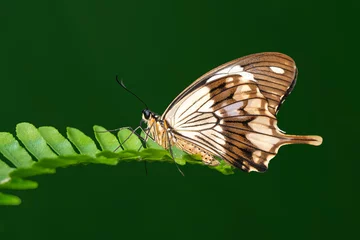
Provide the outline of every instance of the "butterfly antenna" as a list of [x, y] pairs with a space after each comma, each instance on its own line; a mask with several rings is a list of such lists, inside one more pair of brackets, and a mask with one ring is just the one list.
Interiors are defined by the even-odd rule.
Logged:
[[148, 109], [148, 108], [147, 104], [134, 93], [128, 89], [126, 87], [123, 82], [123, 81], [118, 79], [118, 75], [116, 75], [116, 80], [123, 88], [134, 96], [145, 105], [146, 109]]

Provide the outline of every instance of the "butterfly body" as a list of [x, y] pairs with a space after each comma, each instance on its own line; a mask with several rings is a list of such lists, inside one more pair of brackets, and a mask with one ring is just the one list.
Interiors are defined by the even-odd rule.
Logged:
[[166, 120], [162, 120], [159, 116], [153, 113], [149, 110], [143, 110], [149, 112], [149, 114], [143, 114], [143, 118], [146, 122], [148, 126], [149, 135], [153, 137], [154, 141], [164, 148], [168, 150], [171, 146], [175, 145], [182, 150], [190, 154], [197, 154], [201, 156], [203, 160], [204, 164], [214, 166], [218, 165], [219, 163], [211, 154], [206, 151], [195, 144], [192, 143], [183, 139], [176, 139], [175, 135]]
[[259, 53], [240, 58], [220, 66], [202, 76], [187, 88], [171, 103], [161, 117], [147, 110], [143, 110], [143, 119], [147, 122], [149, 133], [157, 143], [167, 149], [174, 145], [191, 154], [200, 154], [205, 164], [214, 166], [219, 163], [213, 156], [221, 158], [230, 164], [245, 171], [266, 171], [270, 160], [275, 156], [282, 145], [299, 143], [314, 145], [320, 145], [323, 139], [318, 136], [307, 136], [287, 135], [278, 128], [276, 115], [280, 106], [293, 89], [296, 81], [297, 71], [294, 61], [289, 57], [280, 53]]
[[196, 154], [201, 156], [202, 160], [205, 165], [216, 166], [219, 164], [219, 161], [214, 158], [210, 152], [208, 152], [202, 148], [200, 146], [190, 142], [183, 139], [177, 139], [176, 144], [177, 147], [186, 152], [190, 154]]
[[166, 122], [160, 118], [162, 117], [159, 116], [147, 109], [146, 108], [143, 112], [143, 118], [146, 123], [147, 123], [149, 134], [154, 140], [156, 142], [161, 146], [166, 149], [169, 149], [173, 144], [174, 146], [174, 142], [173, 138], [169, 138], [169, 134], [170, 130], [165, 123]]

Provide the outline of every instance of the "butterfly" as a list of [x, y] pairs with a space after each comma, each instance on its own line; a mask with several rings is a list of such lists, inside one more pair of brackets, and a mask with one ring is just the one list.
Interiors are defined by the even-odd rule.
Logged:
[[277, 154], [280, 147], [287, 144], [308, 144], [317, 146], [322, 143], [322, 138], [318, 136], [310, 136], [288, 135], [278, 128], [276, 116], [282, 104], [295, 86], [297, 75], [297, 70], [294, 60], [285, 54], [273, 52], [265, 52], [250, 55], [228, 62], [208, 72], [196, 80], [175, 98], [161, 116], [154, 113], [147, 108], [142, 111], [142, 118], [147, 125], [148, 135], [164, 148], [169, 149], [174, 145], [187, 153], [200, 155], [204, 164], [214, 166], [219, 164], [218, 158], [222, 159], [233, 166], [247, 172], [253, 171], [263, 172], [268, 169], [269, 161]]

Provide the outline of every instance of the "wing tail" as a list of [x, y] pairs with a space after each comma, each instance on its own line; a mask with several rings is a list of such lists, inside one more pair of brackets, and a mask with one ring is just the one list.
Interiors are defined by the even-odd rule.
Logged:
[[282, 145], [289, 144], [306, 144], [310, 145], [317, 146], [321, 145], [323, 141], [322, 137], [315, 135], [285, 135], [284, 133], [285, 139]]

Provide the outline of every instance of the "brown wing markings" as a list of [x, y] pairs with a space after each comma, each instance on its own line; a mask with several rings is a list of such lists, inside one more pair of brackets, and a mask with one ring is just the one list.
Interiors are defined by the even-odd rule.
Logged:
[[259, 88], [260, 86], [262, 90], [260, 91], [263, 93], [267, 93], [276, 95], [280, 97], [284, 95], [284, 91], [280, 89], [266, 86], [259, 84], [258, 83]]
[[178, 127], [174, 126], [171, 128], [179, 131], [188, 132], [204, 130], [213, 128], [214, 127], [218, 124], [220, 120], [214, 113], [210, 112], [202, 113], [198, 114], [198, 112], [196, 112], [192, 114], [197, 114], [196, 117], [200, 117], [203, 115], [205, 119], [209, 120], [207, 121], [200, 121], [198, 122], [196, 121], [188, 123], [185, 122], [180, 124]]
[[[223, 78], [216, 80], [218, 81], [211, 82], [203, 85], [202, 88], [206, 87], [210, 89], [210, 91], [205, 93], [200, 96], [197, 96], [198, 101], [195, 101], [184, 110], [183, 111], [178, 117], [180, 122], [181, 121], [184, 119], [184, 114], [192, 107], [200, 101], [209, 94], [211, 94], [212, 97], [210, 98], [202, 104], [199, 108], [200, 108], [204, 105], [209, 101], [212, 100], [213, 96], [220, 94], [225, 90], [223, 89], [226, 85], [226, 83], [225, 81], [228, 76]], [[241, 80], [239, 80], [239, 84], [236, 85], [231, 87], [226, 88], [225, 92], [226, 91], [231, 91], [231, 89], [235, 88], [240, 85], [246, 84], [250, 84], [247, 82], [241, 82]], [[220, 81], [222, 80], [224, 81], [220, 84], [217, 82]], [[174, 115], [176, 115], [176, 114], [179, 109], [178, 107]], [[255, 81], [253, 84], [256, 85]], [[239, 77], [239, 75], [235, 75], [238, 77]], [[225, 85], [223, 84], [224, 82], [225, 84]], [[187, 117], [186, 115], [185, 118]]]
[[289, 85], [287, 81], [284, 81], [276, 79], [271, 79], [273, 78], [266, 76], [268, 75], [261, 75], [257, 74], [255, 79], [255, 75], [254, 78], [258, 83], [265, 82], [271, 83], [277, 85], [279, 88], [280, 86], [285, 88], [284, 91], [289, 87]]
[[275, 78], [275, 76], [279, 79], [283, 79], [283, 80], [288, 82], [291, 83], [293, 79], [293, 74], [286, 71], [282, 74], [276, 73], [270, 70], [268, 70], [256, 68], [256, 70], [254, 71], [246, 71], [251, 73], [255, 76], [254, 78], [256, 79], [256, 75], [263, 73], [265, 75], [267, 75], [273, 78]]
[[[219, 126], [223, 128], [236, 125], [238, 130], [232, 131], [229, 127], [225, 140], [218, 137], [214, 138], [214, 134], [208, 136], [203, 133], [207, 131], [213, 131], [216, 125], [212, 125], [208, 128], [203, 128], [204, 124], [192, 125], [192, 127], [201, 126], [202, 130], [197, 132], [199, 134], [188, 140], [208, 150], [212, 153], [228, 161], [235, 166], [237, 166], [246, 171], [254, 170], [259, 171], [265, 171], [267, 168], [266, 164], [269, 162], [268, 156], [275, 156], [277, 150], [281, 142], [276, 127], [272, 125], [276, 119], [266, 108], [270, 99], [266, 101], [257, 84], [252, 82], [248, 82], [240, 85], [249, 86], [248, 91], [241, 91], [235, 94], [238, 89], [239, 85], [233, 86], [225, 90], [221, 89], [212, 93], [217, 93], [198, 106], [198, 110], [210, 101], [218, 102], [218, 106], [208, 105], [209, 112], [204, 112], [204, 114], [208, 114], [212, 112], [218, 112], [230, 105], [242, 102], [237, 109], [236, 107], [230, 111], [235, 111], [232, 116], [228, 118], [224, 116], [217, 118]], [[257, 131], [245, 124], [261, 117], [269, 118], [269, 125], [263, 124], [264, 126], [259, 129], [264, 129], [268, 132]], [[267, 136], [273, 139], [277, 139], [276, 144], [272, 144], [268, 137], [264, 142], [258, 139], [259, 136]], [[195, 116], [189, 118], [196, 122], [197, 120], [202, 119], [197, 111]], [[259, 103], [252, 103], [249, 107], [246, 105], [255, 99], [260, 99]], [[234, 96], [237, 97], [242, 96], [244, 100], [233, 100]], [[245, 134], [254, 133], [250, 138], [254, 143], [249, 140]], [[257, 163], [252, 161], [252, 152], [257, 160]], [[225, 141], [226, 145], [220, 145], [217, 141]], [[248, 114], [254, 109], [256, 110], [256, 114]], [[236, 135], [238, 139], [232, 137], [231, 132]], [[191, 129], [191, 131], [196, 131], [196, 129]], [[243, 129], [240, 134], [239, 129]], [[254, 98], [249, 99], [250, 95]], [[211, 117], [203, 117], [206, 119]], [[244, 147], [246, 143], [248, 147]], [[263, 148], [271, 150], [267, 151]], [[238, 111], [242, 109], [245, 111]], [[222, 119], [220, 123], [219, 119]]]
[[[230, 130], [226, 130], [226, 128], [223, 128], [224, 133], [223, 135], [225, 139], [222, 139], [213, 132], [222, 133], [213, 129], [215, 128], [211, 128], [206, 130], [196, 131], [203, 136], [196, 135], [195, 139], [191, 139], [178, 132], [176, 133], [189, 140], [186, 141], [189, 141], [201, 146], [201, 147], [211, 151], [211, 153], [229, 161], [234, 165], [241, 166], [237, 161], [242, 161], [241, 165], [244, 165], [243, 161], [247, 162], [245, 170], [243, 166], [241, 169], [244, 170], [249, 171], [250, 169], [260, 171], [265, 171], [268, 167], [263, 163], [267, 163], [269, 161], [264, 154], [269, 155], [275, 155], [275, 152], [268, 152], [256, 147], [246, 138], [245, 134], [249, 132], [249, 128], [241, 133], [237, 132], [233, 132]], [[254, 151], [259, 151], [260, 155], [257, 158], [259, 163], [256, 163], [252, 160]], [[218, 143], [222, 141], [226, 141], [224, 145]], [[258, 134], [262, 134], [263, 133], [256, 131], [252, 131]], [[221, 150], [222, 148], [226, 150], [226, 153]], [[236, 135], [238, 139], [231, 137]], [[217, 145], [219, 147], [212, 148]]]
[[[265, 114], [250, 114], [242, 115], [238, 114], [240, 115], [227, 116], [221, 117], [224, 123], [231, 122], [240, 122], [247, 121], [247, 119], [253, 119], [253, 117], [267, 117], [276, 120], [276, 118], [270, 116]], [[241, 119], [244, 118], [244, 120]]]
[[[279, 94], [274, 94], [280, 97], [273, 96], [275, 95], [267, 90], [269, 90], [270, 89], [265, 89], [267, 88], [260, 85], [259, 86], [260, 90], [263, 94], [269, 101], [269, 109], [275, 116], [278, 111], [279, 111], [280, 107], [288, 95], [290, 94], [296, 83], [297, 74], [297, 70], [296, 68], [292, 77], [287, 77], [288, 81], [285, 82], [289, 83], [285, 86], [287, 90], [279, 91]], [[254, 72], [254, 79], [256, 79], [257, 80], [261, 75], [260, 79], [265, 77], [267, 81], [272, 82], [284, 81], [285, 77], [281, 79], [281, 78], [275, 76], [283, 76], [279, 74], [278, 74], [274, 76], [274, 74], [256, 72], [255, 74]], [[275, 100], [276, 101], [271, 101], [271, 100]]]
[[[239, 158], [240, 158], [250, 163], [251, 165], [251, 156], [246, 155], [243, 150], [242, 150], [238, 148], [233, 144], [231, 142], [227, 142], [227, 144], [233, 147], [233, 148], [225, 147], [223, 148], [226, 149], [226, 152], [223, 157], [228, 160], [230, 156], [232, 159], [231, 163], [233, 163], [237, 162]], [[219, 145], [219, 144], [209, 138], [206, 138], [211, 140], [211, 142], [200, 136], [197, 137], [197, 138], [205, 143], [215, 145], [213, 144]], [[219, 155], [220, 155], [218, 151], [215, 151], [214, 154], [220, 157]], [[235, 152], [234, 152], [234, 147], [239, 151]]]
[[268, 105], [269, 103], [268, 107], [270, 107], [274, 108], [274, 106], [278, 101], [272, 99], [268, 99]]
[[[222, 155], [218, 152], [220, 151], [211, 152], [215, 155], [222, 158], [222, 159], [226, 160], [231, 164], [245, 171], [255, 170], [258, 171], [262, 172], [267, 170], [267, 166], [264, 164], [258, 164], [253, 161], [252, 158], [253, 153], [244, 150], [239, 148], [231, 142], [227, 142], [228, 146], [224, 148], [226, 149], [226, 153]], [[212, 143], [208, 141], [202, 137], [198, 136], [198, 139], [208, 144]], [[267, 161], [266, 158], [264, 162]], [[231, 146], [231, 148], [228, 147]]]
[[[199, 112], [198, 112], [194, 112], [196, 113], [191, 114], [185, 118], [178, 122], [181, 123], [187, 123], [193, 119], [194, 119], [204, 114]], [[193, 115], [195, 116], [192, 116]]]
[[253, 108], [247, 108], [246, 110], [242, 110], [238, 109], [235, 113], [234, 111], [230, 112], [224, 111], [225, 112], [216, 111], [216, 114], [221, 118], [225, 120], [230, 119], [232, 118], [241, 120], [241, 118], [251, 116], [263, 116], [268, 117], [273, 119], [277, 119], [271, 114], [270, 114], [269, 110], [265, 109]]
[[[277, 139], [281, 140], [287, 140], [288, 138], [284, 136], [284, 137], [278, 134], [277, 135], [279, 136], [275, 136], [272, 134], [268, 134], [253, 130], [254, 129], [247, 128], [243, 128], [235, 126], [229, 122], [228, 121], [226, 125], [220, 124], [220, 125], [223, 129], [224, 127], [227, 128], [234, 130], [235, 130], [234, 134], [239, 134], [239, 132], [246, 132], [260, 134], [266, 136], [279, 138]], [[242, 133], [243, 136], [246, 133]], [[238, 126], [238, 121], [237, 124]]]
[[[207, 96], [208, 93], [206, 93], [197, 99], [199, 100], [197, 101], [195, 101], [184, 110], [183, 111], [178, 117], [179, 121], [182, 121], [184, 119], [183, 115], [192, 107], [196, 104], [197, 104], [197, 102], [202, 100], [203, 98]], [[176, 115], [178, 110], [180, 109], [180, 107], [176, 109], [176, 111], [174, 115]]]
[[[222, 155], [223, 156], [227, 154], [227, 152], [225, 152], [221, 149], [227, 150], [226, 147], [218, 143], [220, 142], [214, 140], [216, 139], [213, 138], [209, 138], [211, 137], [206, 135], [202, 132], [198, 132], [203, 136], [198, 135], [196, 138], [206, 143], [211, 146], [217, 146], [215, 145], [219, 146], [215, 148], [216, 150], [212, 152], [213, 154], [218, 156]], [[222, 139], [216, 136], [214, 136], [220, 140], [222, 140]], [[209, 131], [211, 131], [210, 129]]]
[[[239, 161], [242, 161], [240, 164], [245, 165], [243, 160], [247, 160], [247, 169], [243, 169], [241, 166], [241, 169], [249, 171], [249, 169], [253, 171], [254, 169], [250, 169], [248, 164], [251, 166], [257, 171], [267, 171], [267, 166], [269, 162], [277, 153], [278, 148], [282, 145], [279, 140], [279, 144], [274, 144], [270, 150], [271, 151], [267, 151], [258, 147], [254, 147], [256, 146], [248, 140], [244, 134], [246, 134], [244, 130], [243, 136], [238, 133], [234, 133], [223, 128], [224, 135], [226, 136], [228, 140], [227, 143], [230, 145], [235, 145], [239, 150], [246, 149], [251, 149], [251, 157], [249, 161], [249, 159], [244, 159], [244, 157], [239, 155], [239, 159], [234, 159], [233, 165], [240, 166]], [[237, 139], [241, 135], [241, 141], [232, 137], [236, 135]], [[241, 147], [242, 144], [247, 145], [247, 147]], [[240, 146], [235, 143], [240, 143]], [[268, 144], [268, 142], [264, 142]]]
[[255, 68], [259, 69], [263, 69], [267, 71], [269, 71], [269, 67], [277, 67], [281, 68], [286, 71], [293, 73], [294, 71], [295, 64], [289, 65], [284, 64], [284, 63], [273, 61], [260, 61], [258, 62], [254, 62], [250, 64], [243, 66], [244, 70], [247, 71], [248, 71]]
[[297, 81], [297, 73], [298, 75], [297, 69], [296, 69], [293, 82], [291, 84], [278, 104], [279, 105], [277, 105], [273, 108], [276, 109], [275, 115], [279, 111], [281, 106], [289, 94], [291, 94], [291, 93], [295, 86]]
[[[236, 100], [232, 98], [224, 99], [224, 101], [220, 102], [215, 105], [214, 105], [210, 108], [215, 112], [225, 108], [231, 105], [238, 103], [243, 103], [243, 107], [240, 109], [245, 108], [248, 100], [260, 99], [264, 99], [263, 97], [255, 96], [249, 96], [249, 97], [242, 100]], [[226, 100], [226, 104], [222, 105]]]
[[288, 88], [288, 86], [281, 85], [277, 84], [272, 83], [274, 82], [264, 81], [257, 79], [256, 82], [257, 80], [257, 85], [263, 89], [268, 88], [274, 89], [282, 92], [286, 91]]
[[[247, 65], [243, 67], [245, 72], [246, 71], [253, 72], [253, 69], [262, 70], [269, 72], [271, 72], [272, 71], [270, 67], [276, 67], [280, 68], [284, 70], [284, 73], [287, 73], [291, 75], [295, 72], [295, 64], [289, 65], [283, 64], [285, 63], [278, 62], [264, 61], [260, 61], [262, 62], [257, 62]], [[282, 75], [284, 75], [283, 73]]]
[[252, 72], [254, 75], [254, 79], [256, 80], [258, 76], [258, 75], [267, 77], [278, 80], [284, 82], [285, 82], [286, 86], [289, 86], [289, 83], [293, 82], [289, 80], [287, 80], [284, 78], [278, 77], [282, 75], [278, 74], [269, 72], [268, 74], [267, 74], [263, 72], [259, 73], [261, 72], [255, 72], [257, 73]]
[[[271, 152], [260, 149], [256, 147], [246, 138], [245, 134], [238, 134], [231, 131], [229, 131], [223, 128], [221, 133], [217, 131], [217, 132], [224, 135], [224, 136], [232, 141], [227, 141], [229, 142], [236, 142], [238, 143], [237, 147], [241, 149], [251, 149], [252, 153], [253, 152], [257, 150], [270, 154], [274, 154], [274, 152]], [[232, 136], [236, 135], [236, 138]]]
[[[244, 106], [246, 106], [246, 103], [251, 99], [264, 99], [264, 97], [258, 89], [257, 83], [253, 82], [255, 83], [249, 83], [236, 85], [231, 87], [226, 90], [212, 96], [211, 98], [214, 102], [212, 105], [206, 106], [212, 109], [212, 111], [217, 111], [222, 108], [226, 108], [225, 107], [238, 102], [244, 102]], [[244, 90], [239, 91], [241, 86], [246, 86], [250, 89], [247, 91], [242, 91]], [[203, 106], [206, 104], [204, 102]]]
[[[204, 105], [209, 101], [215, 99], [221, 95], [224, 99], [229, 98], [229, 96], [224, 97], [225, 95], [230, 94], [231, 94], [231, 90], [232, 91], [236, 92], [237, 87], [241, 86], [242, 85], [250, 85], [257, 86], [257, 82], [249, 80], [244, 77], [240, 75], [227, 75], [227, 76], [220, 78], [215, 81], [210, 82], [205, 84], [200, 88], [202, 88], [206, 87], [210, 89], [210, 91], [196, 98], [200, 101], [209, 94], [212, 96], [199, 107], [200, 108]], [[198, 102], [194, 102], [186, 108], [178, 117], [180, 122], [184, 119], [184, 115], [190, 108], [194, 106]], [[226, 79], [227, 79], [232, 77], [237, 79], [233, 81], [235, 82], [230, 83], [226, 83]], [[178, 110], [179, 108], [175, 111], [175, 115]], [[214, 102], [218, 102], [220, 101], [216, 101]], [[226, 88], [226, 90], [223, 89]]]
[[[231, 97], [232, 91], [236, 92], [236, 90], [239, 86], [244, 85], [254, 85], [254, 86], [258, 85], [260, 88], [260, 92], [264, 92], [266, 95], [267, 91], [264, 90], [268, 88], [269, 87], [262, 87], [262, 85], [257, 83], [258, 82], [250, 82], [246, 79], [244, 79], [244, 77], [237, 75], [229, 75], [227, 76], [216, 80], [216, 81], [205, 84], [203, 87], [207, 87], [212, 90], [208, 93], [204, 93], [201, 97], [197, 98], [201, 100], [205, 97], [210, 93], [212, 96], [200, 106], [200, 108], [211, 100], [215, 99], [218, 104], [218, 106], [221, 106], [222, 102], [226, 100], [230, 100], [232, 101]], [[238, 83], [233, 83], [234, 85], [226, 88], [226, 82], [225, 82], [228, 77], [232, 77], [237, 78]], [[181, 122], [184, 118], [184, 114], [192, 107], [197, 103], [195, 102], [194, 102], [186, 108], [180, 115], [179, 118]], [[281, 99], [277, 97], [270, 95], [268, 95], [264, 97], [266, 97], [270, 99], [276, 100], [280, 103]], [[281, 92], [284, 92], [284, 90], [278, 89], [280, 93], [275, 95], [281, 96]], [[217, 97], [222, 97], [222, 100], [216, 100]], [[219, 84], [218, 81], [223, 81], [223, 82]], [[224, 88], [225, 86], [226, 90], [224, 91], [223, 87]], [[246, 95], [246, 92], [241, 93]], [[273, 81], [267, 81], [270, 82], [275, 82]], [[272, 78], [276, 78], [271, 76], [270, 76]], [[177, 108], [176, 113], [178, 110]], [[275, 109], [275, 107], [272, 108]], [[270, 75], [265, 75], [268, 76]], [[246, 82], [241, 82], [244, 81]], [[274, 93], [269, 93], [272, 94]]]
[[262, 91], [262, 93], [266, 99], [271, 100], [273, 100], [279, 102], [281, 100], [281, 96], [274, 94], [264, 91]]
[[268, 107], [268, 103], [262, 95], [260, 97], [248, 98], [244, 100], [236, 100], [238, 101], [230, 100], [229, 99], [228, 104], [224, 105], [219, 108], [212, 107], [214, 108], [210, 109], [216, 113], [214, 114], [222, 118], [227, 117], [232, 117], [252, 115], [262, 115], [275, 119], [277, 118], [274, 115], [269, 112]]
[[[213, 100], [215, 105], [216, 106], [212, 105], [207, 106], [208, 108], [212, 108], [213, 112], [222, 107], [221, 104], [226, 101], [229, 101], [229, 105], [236, 102], [240, 102], [232, 98], [236, 92], [236, 91], [239, 86], [248, 85], [252, 85], [257, 88], [257, 86], [256, 82], [245, 82], [247, 83], [242, 83], [226, 88], [226, 90], [222, 89], [220, 89], [216, 90], [211, 93], [211, 97], [201, 105], [200, 105], [198, 109], [200, 109], [211, 101]], [[260, 96], [259, 94], [255, 92], [251, 94], [254, 96], [249, 96], [243, 100], [247, 100], [257, 98], [261, 98], [261, 94]], [[192, 106], [195, 104], [194, 102], [187, 110], [182, 113], [183, 114]], [[250, 94], [250, 92], [243, 92], [243, 94]], [[201, 97], [200, 96], [201, 100], [205, 95]], [[183, 122], [183, 119], [179, 120]]]
[[[196, 90], [200, 87], [204, 85], [207, 80], [221, 70], [225, 69], [226, 67], [239, 65], [244, 68], [244, 66], [250, 65], [255, 62], [271, 61], [276, 62], [282, 62], [287, 63], [286, 65], [292, 66], [296, 67], [294, 61], [288, 56], [281, 53], [273, 52], [267, 52], [261, 53], [254, 54], [239, 58], [221, 65], [206, 73], [200, 77], [184, 90], [169, 104], [168, 108], [164, 111], [163, 118], [167, 115], [170, 110], [190, 93]], [[286, 86], [288, 86], [287, 81], [284, 81]], [[285, 85], [280, 83], [279, 83], [281, 85]]]
[[[235, 153], [231, 151], [227, 148], [226, 147], [221, 145], [216, 141], [203, 133], [201, 130], [197, 132], [203, 136], [196, 135], [195, 139], [189, 138], [185, 136], [179, 132], [176, 132], [176, 137], [186, 139], [186, 141], [196, 144], [215, 155], [224, 159], [225, 159], [227, 155], [231, 154], [235, 160], [239, 156]], [[226, 152], [222, 151], [222, 149], [226, 150]], [[214, 147], [214, 146], [219, 146], [215, 148]], [[209, 129], [210, 131], [213, 129]], [[228, 144], [228, 142], [225, 143]]]
[[[195, 122], [199, 122], [215, 117], [213, 116], [208, 116], [200, 117], [200, 116], [205, 114], [201, 114], [196, 117], [194, 117], [186, 121], [185, 123], [190, 124]], [[199, 117], [201, 118], [196, 118]]]
[[[187, 126], [185, 127], [189, 129], [187, 130], [182, 130], [181, 128], [181, 131], [186, 132], [184, 131], [192, 132], [196, 131], [196, 128], [201, 127], [202, 127], [203, 130], [212, 129], [214, 125], [213, 123], [209, 123], [207, 124], [197, 124], [189, 126]], [[208, 127], [203, 127], [207, 125], [208, 125]], [[193, 128], [195, 129], [192, 129]]]
[[286, 68], [288, 67], [295, 66], [295, 64], [294, 60], [287, 56], [283, 54], [282, 55], [282, 56], [277, 55], [274, 53], [266, 53], [264, 54], [257, 54], [251, 55], [247, 58], [239, 59], [238, 64], [242, 64], [240, 65], [245, 69], [253, 67], [257, 67], [255, 65], [260, 63], [260, 64], [265, 62], [272, 63], [271, 66], [275, 66], [273, 64], [279, 64], [283, 65], [279, 67], [281, 67], [285, 66]]
[[[218, 85], [217, 81], [213, 81], [215, 82], [206, 83], [208, 84], [204, 84], [200, 87], [208, 87], [210, 89], [209, 93], [205, 93], [200, 97], [197, 98], [200, 100], [206, 96], [210, 93], [210, 94], [214, 94], [214, 92], [221, 92], [223, 87], [226, 86], [226, 82], [224, 81], [223, 83], [219, 84]], [[193, 104], [188, 107], [184, 112], [179, 115], [179, 118], [193, 106], [193, 105], [197, 103], [195, 101]], [[178, 110], [177, 108], [176, 112]], [[217, 85], [219, 86], [216, 86]]]
[[[207, 151], [209, 151], [213, 154], [222, 158], [224, 158], [224, 153], [219, 152], [219, 149], [214, 148], [213, 145], [209, 144], [204, 144], [201, 142], [195, 141], [195, 140], [184, 135], [177, 131], [175, 131], [173, 132], [176, 138], [180, 139], [184, 139], [188, 142], [193, 143], [199, 146]], [[207, 143], [209, 142], [205, 141], [203, 142]]]
[[[212, 94], [216, 91], [220, 90], [221, 91], [225, 86], [226, 88], [226, 83], [224, 80], [222, 83], [217, 86], [212, 88], [209, 86], [210, 88], [210, 94]], [[215, 84], [214, 82], [213, 84]]]
[[[245, 170], [243, 166], [246, 166], [246, 171], [250, 170], [250, 166], [255, 168], [251, 170], [263, 171], [266, 171], [267, 168], [266, 165], [262, 164], [255, 163], [253, 160], [253, 153], [256, 151], [263, 153], [264, 151], [260, 149], [253, 151], [249, 150], [249, 148], [242, 148], [233, 143], [239, 141], [235, 140], [237, 141], [229, 141], [229, 139], [226, 139], [226, 144], [222, 147], [227, 150], [223, 157], [231, 163], [236, 166], [236, 165], [242, 169]], [[202, 141], [207, 142], [208, 144], [212, 144], [211, 143], [205, 139], [201, 137], [197, 137]], [[206, 136], [209, 139], [215, 144], [220, 145], [217, 143], [212, 139]], [[266, 158], [263, 158], [263, 161], [266, 162]]]

